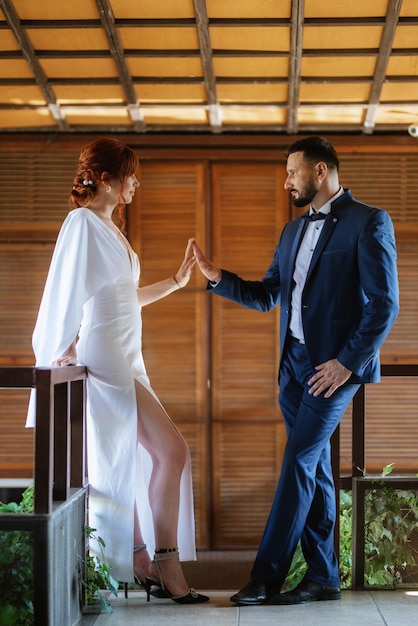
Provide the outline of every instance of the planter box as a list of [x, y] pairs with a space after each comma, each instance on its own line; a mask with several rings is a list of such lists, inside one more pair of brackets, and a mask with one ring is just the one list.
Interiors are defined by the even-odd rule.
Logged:
[[32, 534], [33, 554], [33, 588], [34, 626], [70, 626], [80, 621], [84, 602], [84, 592], [81, 581], [84, 577], [83, 559], [85, 554], [85, 541], [86, 489], [76, 489], [64, 503], [54, 503], [53, 511], [48, 514], [0, 514], [0, 532], [22, 530]]
[[[85, 578], [84, 563], [85, 553], [86, 494], [87, 482], [85, 468], [85, 381], [87, 374], [83, 366], [47, 368], [21, 367], [0, 367], [0, 388], [36, 388], [36, 412], [34, 478], [34, 514], [0, 514], [0, 532], [23, 531], [30, 533], [28, 541], [33, 547], [32, 555], [26, 558], [32, 560], [34, 620], [34, 626], [71, 626], [79, 622], [84, 604], [84, 591], [82, 582]], [[32, 569], [22, 562], [23, 573], [27, 576]], [[7, 597], [0, 606], [7, 606]], [[28, 594], [32, 585], [30, 580]]]

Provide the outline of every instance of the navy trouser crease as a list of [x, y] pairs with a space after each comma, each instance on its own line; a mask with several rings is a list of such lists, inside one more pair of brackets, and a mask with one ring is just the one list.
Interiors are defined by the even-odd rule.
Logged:
[[307, 381], [315, 374], [305, 346], [289, 339], [281, 364], [279, 402], [286, 426], [287, 439], [279, 482], [256, 559], [251, 574], [251, 578], [280, 588], [285, 580], [299, 539], [308, 568], [304, 578], [335, 587], [340, 585], [337, 557], [334, 550], [335, 494], [331, 463], [330, 439], [351, 400], [359, 388], [359, 384], [344, 384], [328, 400], [322, 395], [315, 397], [308, 393], [309, 388]]

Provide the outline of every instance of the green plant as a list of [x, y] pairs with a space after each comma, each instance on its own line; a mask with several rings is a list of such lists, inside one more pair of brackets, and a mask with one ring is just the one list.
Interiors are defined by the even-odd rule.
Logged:
[[[33, 594], [33, 537], [30, 531], [12, 530], [8, 531], [0, 531], [0, 626], [32, 626], [34, 617]], [[32, 513], [34, 500], [33, 484], [24, 491], [20, 504], [13, 502], [6, 504], [0, 502], [0, 513], [7, 514], [19, 514]]]
[[[418, 538], [418, 494], [410, 490], [392, 489], [382, 479], [393, 471], [393, 463], [383, 467], [381, 476], [375, 478], [375, 486], [367, 494], [365, 498], [365, 586], [394, 586], [407, 582], [412, 572], [416, 573], [418, 565], [418, 553], [411, 543], [411, 537]], [[351, 491], [340, 490], [340, 576], [342, 588], [350, 588], [352, 575], [352, 496]], [[301, 581], [306, 570], [306, 565], [300, 544], [298, 544], [286, 582], [286, 589], [292, 589]], [[364, 470], [362, 475], [367, 476]]]
[[109, 613], [112, 613], [112, 608], [108, 601], [106, 596], [101, 592], [108, 589], [113, 595], [117, 596], [119, 583], [112, 576], [104, 555], [105, 543], [102, 538], [94, 534], [97, 530], [85, 525], [85, 531], [88, 538], [94, 539], [100, 547], [101, 553], [101, 558], [88, 554], [84, 559], [80, 556], [85, 568], [85, 578], [83, 582], [85, 588], [87, 605], [93, 603], [96, 596], [100, 601], [102, 608]]
[[[33, 537], [30, 531], [9, 530], [11, 531], [0, 531], [0, 626], [32, 626], [34, 618], [33, 591]], [[91, 604], [96, 596], [99, 600], [103, 609], [110, 613], [112, 609], [102, 591], [107, 590], [117, 596], [118, 582], [112, 577], [104, 555], [105, 544], [102, 538], [94, 535], [95, 529], [85, 526], [86, 536], [96, 540], [101, 549], [101, 558], [87, 554], [84, 558], [79, 557], [84, 565], [85, 574], [82, 581], [86, 591], [86, 602]], [[32, 484], [22, 494], [21, 502], [0, 503], [0, 514], [32, 514], [34, 510], [34, 485]]]
[[350, 588], [352, 576], [352, 501], [351, 492], [342, 490], [340, 492], [340, 516], [339, 520], [340, 524], [340, 572], [341, 588]]
[[[351, 584], [352, 558], [352, 504], [351, 493], [346, 491], [340, 491], [340, 576], [342, 588], [349, 588]], [[307, 568], [306, 562], [304, 558], [300, 543], [298, 543], [286, 581], [286, 590], [294, 589], [303, 578]]]
[[293, 556], [292, 562], [285, 583], [285, 587], [286, 591], [294, 589], [298, 584], [302, 580], [307, 568], [306, 562], [304, 558], [300, 542], [299, 542]]
[[[400, 489], [394, 489], [377, 478], [374, 487], [366, 494], [365, 501], [365, 584], [373, 586], [388, 586], [395, 587], [400, 583], [406, 582], [411, 573], [412, 569], [418, 566], [417, 558], [418, 552], [412, 545], [411, 538], [414, 534], [418, 537], [418, 494], [410, 490]], [[393, 464], [385, 467], [382, 473], [382, 478], [392, 471]]]

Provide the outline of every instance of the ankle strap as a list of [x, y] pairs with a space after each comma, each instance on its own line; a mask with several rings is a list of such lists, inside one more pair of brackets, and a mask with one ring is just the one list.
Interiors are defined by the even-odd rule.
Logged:
[[140, 551], [147, 548], [146, 544], [138, 544], [133, 546], [133, 551], [134, 553]]
[[173, 553], [178, 552], [178, 548], [176, 547], [174, 548], [163, 548], [155, 549], [155, 554], [162, 554]]

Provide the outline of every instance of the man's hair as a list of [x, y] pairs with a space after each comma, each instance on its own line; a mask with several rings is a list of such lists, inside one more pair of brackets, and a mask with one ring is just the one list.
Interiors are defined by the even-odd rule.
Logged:
[[309, 162], [313, 166], [322, 161], [326, 163], [329, 169], [334, 170], [334, 169], [339, 170], [339, 160], [336, 152], [332, 145], [324, 138], [319, 136], [312, 136], [294, 142], [286, 151], [286, 158], [291, 154], [297, 152], [303, 152], [305, 160]]

